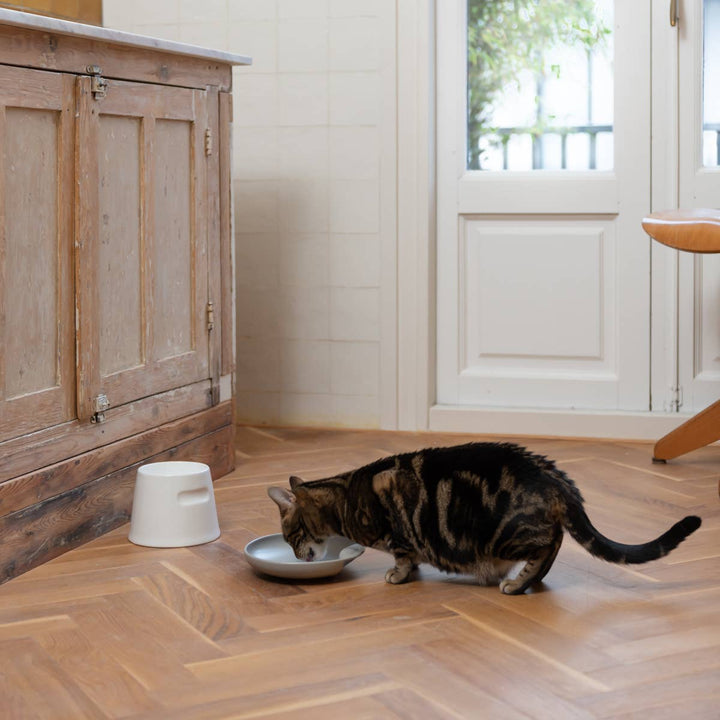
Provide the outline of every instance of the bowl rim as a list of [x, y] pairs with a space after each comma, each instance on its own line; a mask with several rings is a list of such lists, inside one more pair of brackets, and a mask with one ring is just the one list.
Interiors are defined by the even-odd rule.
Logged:
[[281, 533], [272, 533], [272, 534], [260, 536], [248, 542], [244, 549], [244, 554], [249, 564], [255, 569], [267, 574], [279, 577], [319, 577], [337, 574], [348, 564], [364, 553], [365, 547], [345, 537], [347, 544], [339, 552], [350, 550], [345, 556], [308, 562], [297, 559], [290, 561], [283, 561], [267, 560], [259, 557], [253, 553], [253, 547], [262, 543], [278, 539], [287, 545]]

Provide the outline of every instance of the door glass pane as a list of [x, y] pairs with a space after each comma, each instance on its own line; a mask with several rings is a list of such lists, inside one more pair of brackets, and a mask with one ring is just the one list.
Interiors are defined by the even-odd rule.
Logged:
[[704, 48], [703, 63], [704, 67], [703, 110], [703, 166], [708, 167], [717, 167], [720, 163], [720, 45], [717, 40], [720, 29], [720, 0], [704, 0]]
[[475, 170], [607, 170], [613, 168], [613, 0], [467, 0], [467, 168]]

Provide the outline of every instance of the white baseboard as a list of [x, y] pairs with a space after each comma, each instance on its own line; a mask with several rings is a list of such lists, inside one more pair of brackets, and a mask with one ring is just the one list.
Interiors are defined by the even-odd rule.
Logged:
[[546, 437], [599, 438], [610, 439], [655, 441], [680, 425], [690, 416], [676, 413], [601, 411], [583, 411], [492, 408], [472, 406], [435, 405], [430, 409], [429, 426], [430, 431]]

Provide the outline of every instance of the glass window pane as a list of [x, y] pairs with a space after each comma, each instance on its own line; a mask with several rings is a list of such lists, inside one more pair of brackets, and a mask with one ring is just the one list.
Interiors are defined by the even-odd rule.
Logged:
[[476, 170], [583, 169], [613, 169], [613, 136], [613, 0], [467, 0], [467, 168]]
[[720, 163], [720, 45], [717, 40], [720, 29], [720, 0], [704, 0], [704, 54], [703, 61], [704, 71], [703, 110], [703, 167], [717, 167]]

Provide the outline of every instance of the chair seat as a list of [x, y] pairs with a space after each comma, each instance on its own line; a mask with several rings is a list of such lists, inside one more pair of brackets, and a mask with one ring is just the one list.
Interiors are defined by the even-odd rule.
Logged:
[[720, 210], [712, 209], [679, 209], [653, 213], [643, 219], [642, 224], [645, 231], [653, 238], [661, 243], [679, 250], [700, 253], [720, 253]]

